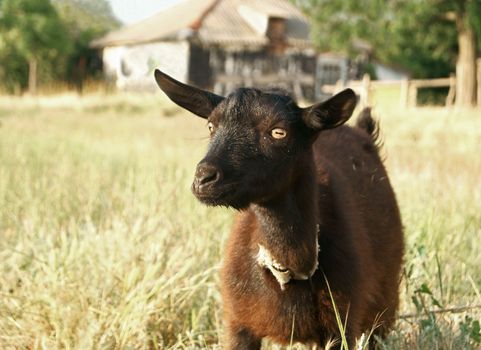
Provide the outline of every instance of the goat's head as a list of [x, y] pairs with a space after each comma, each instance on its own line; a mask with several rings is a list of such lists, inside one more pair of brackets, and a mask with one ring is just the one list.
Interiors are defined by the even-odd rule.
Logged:
[[305, 108], [300, 108], [290, 96], [277, 92], [264, 92], [256, 89], [242, 88], [235, 91], [226, 97], [222, 97], [179, 82], [156, 69], [155, 76], [158, 85], [174, 103], [207, 120], [211, 138], [207, 154], [200, 162], [197, 167], [192, 189], [197, 198], [206, 204], [231, 206], [238, 209], [246, 207], [251, 203], [260, 203], [276, 196], [288, 187], [304, 169], [302, 165], [311, 154], [311, 145], [320, 131], [333, 128], [343, 124], [350, 118], [356, 103], [355, 93], [349, 89], [343, 91], [324, 102]]

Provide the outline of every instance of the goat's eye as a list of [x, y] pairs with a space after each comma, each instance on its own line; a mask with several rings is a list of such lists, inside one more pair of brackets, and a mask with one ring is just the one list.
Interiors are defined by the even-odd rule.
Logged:
[[276, 139], [282, 139], [286, 137], [287, 135], [287, 131], [281, 128], [274, 128], [271, 132], [271, 136]]
[[212, 134], [214, 131], [215, 127], [213, 123], [211, 122], [209, 122], [208, 125], [209, 132]]

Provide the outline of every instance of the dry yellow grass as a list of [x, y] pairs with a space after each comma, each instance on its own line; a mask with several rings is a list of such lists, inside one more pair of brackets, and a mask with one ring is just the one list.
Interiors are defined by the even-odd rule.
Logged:
[[[0, 349], [184, 349], [217, 348], [222, 331], [218, 275], [224, 240], [229, 231], [233, 212], [225, 209], [204, 207], [193, 198], [189, 189], [194, 167], [204, 152], [208, 134], [204, 121], [176, 108], [159, 95], [92, 95], [82, 98], [73, 95], [23, 99], [0, 96]], [[383, 346], [387, 349], [474, 349], [480, 346], [479, 331], [480, 309], [432, 315], [428, 311], [481, 302], [481, 111], [396, 110], [397, 104], [378, 93], [375, 111], [380, 118], [388, 169], [402, 210], [406, 234], [406, 271], [402, 291], [402, 314], [418, 313], [419, 317], [399, 321], [393, 333]]]

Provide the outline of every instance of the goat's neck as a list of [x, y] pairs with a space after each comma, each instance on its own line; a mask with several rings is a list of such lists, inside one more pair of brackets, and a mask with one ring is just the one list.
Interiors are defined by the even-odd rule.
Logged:
[[259, 231], [257, 243], [263, 246], [272, 254], [274, 259], [287, 268], [297, 273], [310, 276], [317, 267], [318, 243], [318, 190], [313, 161], [311, 159], [304, 172], [298, 176], [289, 189], [280, 195], [262, 204], [256, 204], [251, 207], [255, 214], [258, 222]]

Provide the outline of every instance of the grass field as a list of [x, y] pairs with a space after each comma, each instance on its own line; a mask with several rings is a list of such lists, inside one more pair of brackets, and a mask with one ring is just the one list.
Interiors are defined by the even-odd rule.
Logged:
[[[204, 121], [174, 107], [159, 94], [150, 96], [130, 95], [76, 97], [69, 95], [38, 99], [0, 98], [0, 349], [218, 349], [222, 330], [218, 275], [223, 248], [234, 212], [226, 209], [203, 207], [189, 192], [195, 166], [205, 150], [208, 132]], [[393, 332], [383, 345], [383, 349], [481, 349], [481, 307], [481, 111], [453, 111], [439, 109], [399, 110], [387, 93], [376, 95], [375, 110], [381, 122], [386, 162], [402, 211], [406, 240], [405, 271], [402, 288], [400, 317]], [[471, 308], [461, 312], [445, 312], [465, 305]]]

